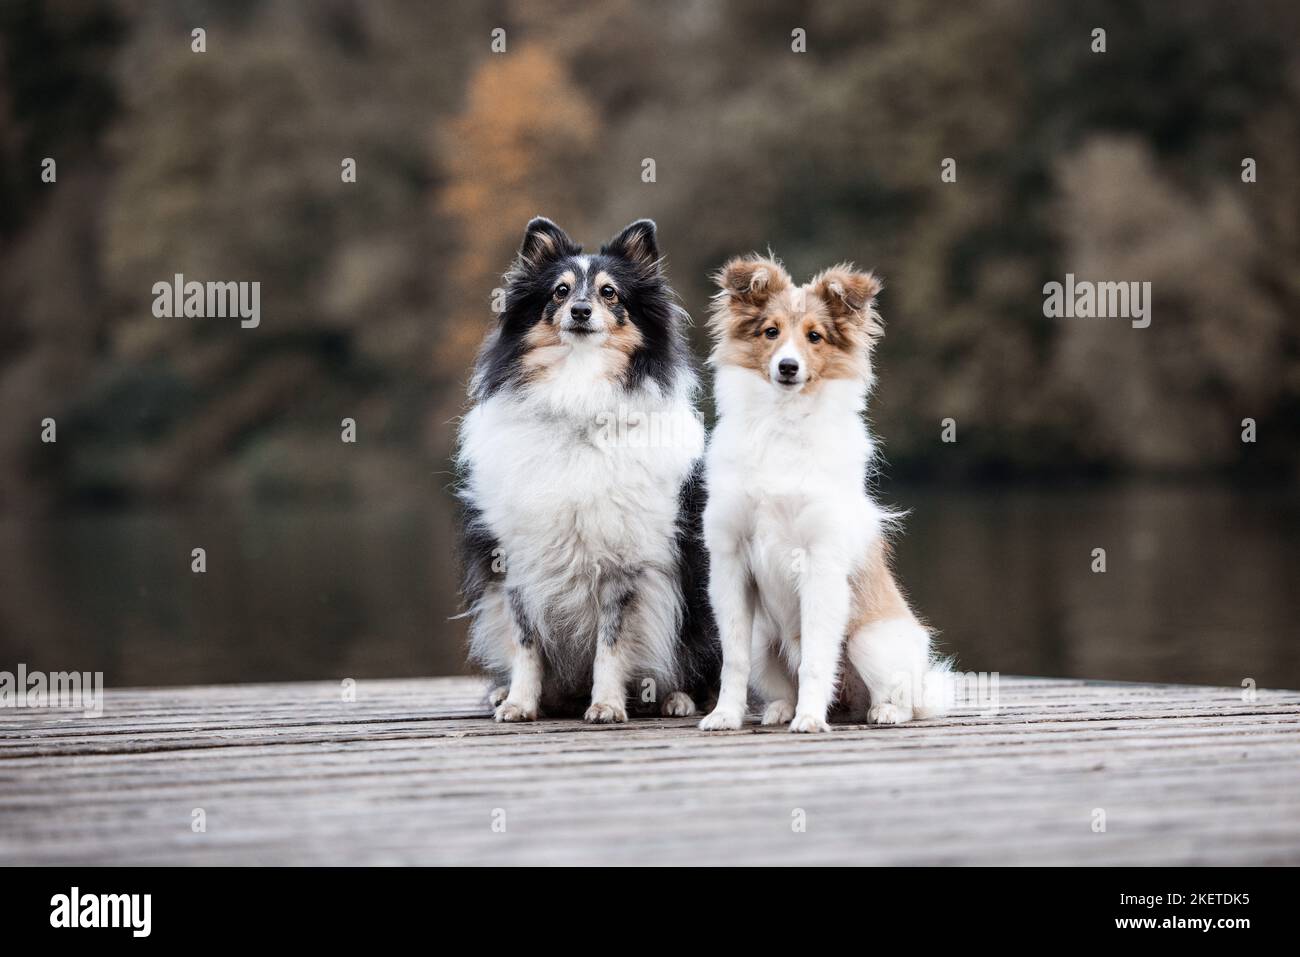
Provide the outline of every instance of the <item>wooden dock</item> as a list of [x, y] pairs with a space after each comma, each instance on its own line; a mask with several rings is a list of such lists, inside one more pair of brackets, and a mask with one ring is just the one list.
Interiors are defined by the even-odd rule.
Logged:
[[950, 717], [894, 727], [839, 725], [830, 735], [806, 736], [752, 726], [738, 732], [704, 734], [689, 719], [652, 719], [601, 727], [559, 720], [500, 726], [487, 718], [481, 681], [461, 678], [359, 682], [355, 702], [345, 702], [338, 684], [322, 683], [109, 691], [101, 717], [47, 709], [0, 710], [0, 864], [772, 864], [1300, 864], [1300, 692], [1263, 691], [1248, 702], [1240, 689], [1003, 678], [996, 713], [960, 708]]

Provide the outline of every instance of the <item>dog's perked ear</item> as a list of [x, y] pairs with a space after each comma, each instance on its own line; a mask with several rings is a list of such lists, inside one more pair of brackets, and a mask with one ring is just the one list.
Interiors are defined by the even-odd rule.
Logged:
[[628, 225], [615, 237], [601, 248], [601, 254], [615, 256], [628, 260], [646, 271], [657, 269], [660, 258], [657, 242], [657, 227], [652, 219], [640, 219]]
[[842, 264], [826, 270], [814, 277], [810, 284], [812, 293], [824, 303], [832, 320], [836, 322], [861, 323], [872, 340], [883, 334], [883, 323], [875, 308], [875, 298], [881, 288], [881, 283], [871, 272], [855, 270], [851, 264]]
[[781, 264], [772, 258], [753, 255], [733, 258], [713, 277], [723, 292], [731, 301], [761, 308], [771, 296], [791, 286], [791, 279]]
[[520, 258], [531, 265], [536, 266], [561, 257], [575, 255], [581, 252], [581, 246], [573, 242], [566, 232], [546, 217], [539, 216], [532, 219], [527, 225], [519, 251]]

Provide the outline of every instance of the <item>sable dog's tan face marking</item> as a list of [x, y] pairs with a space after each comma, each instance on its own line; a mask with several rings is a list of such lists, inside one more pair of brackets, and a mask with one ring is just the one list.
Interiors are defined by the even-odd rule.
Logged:
[[603, 378], [607, 384], [633, 389], [650, 382], [665, 390], [681, 367], [680, 310], [663, 274], [654, 223], [646, 218], [632, 223], [593, 253], [585, 253], [560, 227], [542, 216], [529, 222], [522, 244], [508, 273], [505, 309], [476, 369], [475, 389], [487, 394], [510, 384], [535, 386], [569, 382], [579, 385]]
[[557, 279], [541, 321], [534, 325], [524, 336], [525, 353], [522, 361], [527, 381], [538, 381], [553, 373], [569, 354], [572, 346], [579, 343], [588, 343], [602, 349], [606, 377], [617, 381], [625, 376], [632, 357], [645, 340], [641, 330], [628, 318], [615, 277], [603, 270], [582, 274], [575, 269], [565, 269]]
[[824, 271], [802, 286], [794, 285], [785, 269], [775, 259], [753, 256], [731, 259], [715, 277], [721, 290], [715, 297], [709, 325], [716, 341], [712, 362], [751, 369], [784, 390], [812, 392], [824, 381], [839, 379], [870, 379], [870, 348], [883, 331], [873, 301], [881, 285], [870, 272], [858, 272], [845, 264]]

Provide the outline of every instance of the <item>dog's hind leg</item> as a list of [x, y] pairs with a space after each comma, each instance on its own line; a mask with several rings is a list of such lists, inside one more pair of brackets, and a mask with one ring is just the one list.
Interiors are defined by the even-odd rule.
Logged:
[[847, 658], [865, 685], [870, 698], [867, 721], [879, 724], [895, 724], [941, 712], [942, 708], [931, 704], [929, 697], [938, 689], [931, 686], [941, 677], [932, 659], [930, 631], [912, 613], [889, 569], [883, 543], [876, 543], [854, 583], [857, 614], [848, 639]]
[[797, 692], [796, 685], [779, 647], [779, 634], [776, 626], [766, 614], [760, 612], [755, 617], [752, 642], [752, 686], [764, 702], [762, 725], [778, 725], [787, 723], [794, 717]]
[[661, 707], [661, 712], [664, 716], [675, 717], [688, 717], [697, 713], [696, 705], [690, 694], [684, 691], [674, 691], [665, 697]]
[[501, 585], [493, 583], [483, 588], [471, 609], [469, 640], [471, 660], [483, 666], [490, 676], [487, 694], [487, 702], [494, 713], [508, 695], [511, 670], [517, 644], [515, 633], [517, 627], [506, 589]]
[[867, 721], [879, 724], [897, 724], [911, 720], [921, 708], [929, 660], [929, 635], [927, 630], [911, 616], [900, 616], [868, 623], [859, 628], [850, 636], [847, 649], [848, 659], [865, 683], [870, 699]]

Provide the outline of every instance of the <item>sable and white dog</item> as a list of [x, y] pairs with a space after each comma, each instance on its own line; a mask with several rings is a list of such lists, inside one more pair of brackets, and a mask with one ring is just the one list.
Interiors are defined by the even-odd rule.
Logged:
[[490, 695], [497, 721], [522, 721], [586, 708], [584, 720], [601, 723], [626, 721], [628, 685], [669, 715], [691, 715], [717, 680], [720, 656], [708, 607], [700, 526], [703, 425], [694, 403], [697, 383], [681, 327], [689, 320], [674, 298], [662, 271], [653, 221], [635, 221], [595, 254], [585, 254], [561, 228], [543, 217], [529, 222], [518, 255], [506, 276], [504, 310], [481, 350], [469, 391], [473, 406], [460, 427], [458, 460], [463, 518], [463, 593], [471, 620], [469, 653], [502, 684]]
[[[880, 285], [871, 274], [838, 266], [797, 287], [777, 260], [755, 256], [732, 259], [719, 274], [710, 325], [716, 344], [711, 357], [719, 418], [706, 452], [707, 503], [703, 523], [710, 564], [709, 591], [725, 658], [717, 707], [699, 723], [703, 730], [736, 729], [744, 722], [750, 683], [766, 703], [762, 724], [786, 723], [793, 732], [826, 731], [828, 711], [838, 700], [851, 707], [869, 702], [868, 721], [891, 724], [936, 713], [942, 706], [943, 682], [931, 677], [948, 667], [932, 657], [930, 631], [914, 616], [891, 573], [886, 535], [892, 516], [870, 499], [865, 486], [874, 448], [862, 415], [872, 382], [871, 349], [883, 330], [873, 302]], [[849, 662], [842, 695], [838, 681], [844, 656]]]

